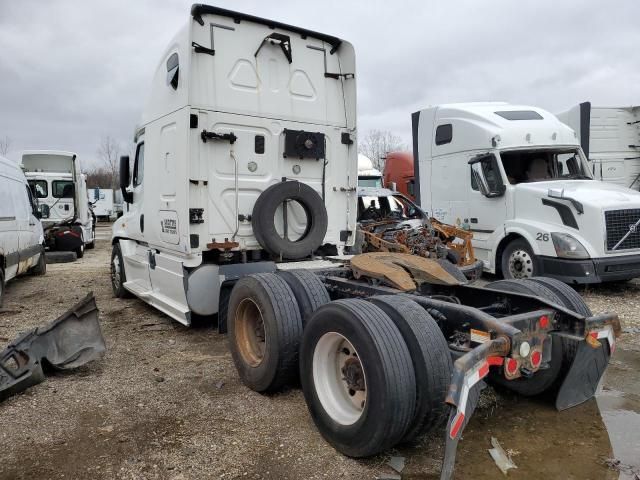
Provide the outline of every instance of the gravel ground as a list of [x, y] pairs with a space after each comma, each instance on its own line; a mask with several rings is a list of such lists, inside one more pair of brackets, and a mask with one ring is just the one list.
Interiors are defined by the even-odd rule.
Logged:
[[[108, 350], [103, 358], [77, 370], [48, 377], [46, 381], [0, 404], [0, 479], [83, 478], [112, 479], [280, 478], [284, 479], [375, 478], [392, 473], [384, 456], [358, 461], [340, 455], [321, 438], [307, 412], [302, 393], [297, 388], [277, 395], [263, 396], [250, 391], [239, 382], [224, 337], [209, 327], [186, 329], [137, 299], [119, 300], [112, 297], [108, 269], [110, 246], [104, 226], [96, 247], [75, 263], [50, 265], [45, 277], [22, 277], [9, 283], [0, 322], [0, 347], [13, 339], [22, 331], [49, 322], [91, 291], [95, 293]], [[638, 349], [640, 325], [637, 314], [639, 285], [631, 284], [591, 288], [583, 292], [594, 311], [613, 310], [619, 312], [626, 330], [622, 341], [631, 349]], [[403, 478], [436, 478], [444, 445], [438, 436], [398, 452], [408, 459]], [[458, 478], [473, 478], [473, 461], [460, 457]], [[462, 442], [461, 452], [469, 452], [473, 447]], [[490, 418], [494, 407], [479, 417]]]

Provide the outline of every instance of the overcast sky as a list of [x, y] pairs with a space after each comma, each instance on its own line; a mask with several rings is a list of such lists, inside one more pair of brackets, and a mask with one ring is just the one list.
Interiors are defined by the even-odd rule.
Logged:
[[[410, 145], [410, 113], [430, 105], [448, 102], [501, 100], [539, 106], [557, 113], [585, 100], [600, 105], [640, 105], [640, 0], [610, 2], [577, 0], [553, 1], [488, 0], [434, 1], [316, 1], [218, 0], [215, 5], [273, 19], [338, 36], [352, 42], [356, 48], [359, 125], [360, 136], [370, 129], [391, 130]], [[172, 35], [188, 20], [191, 2], [179, 0], [39, 0], [0, 0], [0, 139], [7, 135], [13, 140], [11, 158], [17, 159], [21, 150], [29, 148], [65, 149], [77, 152], [84, 167], [96, 161], [98, 144], [103, 135], [112, 135], [127, 148], [142, 109], [153, 70]]]

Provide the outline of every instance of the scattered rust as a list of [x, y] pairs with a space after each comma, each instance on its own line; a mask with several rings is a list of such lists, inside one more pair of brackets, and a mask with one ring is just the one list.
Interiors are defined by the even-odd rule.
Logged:
[[427, 283], [452, 286], [461, 284], [461, 282], [444, 269], [437, 261], [422, 257], [405, 253], [385, 252], [373, 252], [355, 256], [351, 260], [351, 268], [356, 279], [364, 277], [378, 280], [402, 291], [414, 291], [421, 283]]
[[213, 241], [207, 244], [207, 249], [211, 250], [216, 249], [225, 250], [225, 251], [240, 247], [239, 246], [239, 243], [234, 241], [230, 241], [226, 239], [222, 242], [216, 242], [214, 238]]

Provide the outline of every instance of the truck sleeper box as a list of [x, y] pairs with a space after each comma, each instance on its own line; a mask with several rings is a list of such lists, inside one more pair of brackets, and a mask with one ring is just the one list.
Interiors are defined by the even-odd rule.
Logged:
[[[357, 181], [355, 59], [352, 45], [335, 37], [212, 7], [195, 5], [190, 20], [171, 41], [156, 70], [141, 123], [135, 134], [136, 148], [126, 212], [113, 226], [113, 241], [119, 251], [114, 266], [115, 274], [123, 273], [124, 287], [179, 321], [189, 325], [191, 312], [204, 316], [218, 313], [218, 286], [242, 272], [275, 269], [271, 260], [298, 260], [325, 244], [328, 252], [341, 253], [344, 246], [352, 242], [356, 223], [355, 192]], [[300, 197], [268, 214], [255, 215], [257, 205], [272, 205], [263, 194], [280, 183]], [[124, 166], [122, 178], [128, 178], [130, 167]], [[285, 232], [291, 241], [277, 241]], [[222, 244], [224, 252], [207, 246]], [[270, 190], [269, 196], [272, 200], [280, 194]]]

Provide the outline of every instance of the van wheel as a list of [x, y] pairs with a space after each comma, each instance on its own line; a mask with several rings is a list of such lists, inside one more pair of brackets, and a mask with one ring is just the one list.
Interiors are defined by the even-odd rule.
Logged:
[[526, 240], [520, 238], [512, 241], [507, 245], [502, 254], [501, 261], [501, 267], [503, 278], [508, 279], [515, 279], [530, 278], [538, 274], [537, 258]]
[[340, 452], [350, 457], [364, 457], [374, 455], [394, 446], [403, 438], [413, 418], [416, 405], [416, 392], [415, 377], [409, 350], [393, 321], [377, 306], [365, 300], [348, 299], [334, 301], [319, 308], [311, 317], [305, 329], [300, 352], [300, 373], [303, 392], [312, 418], [323, 437]]
[[77, 258], [81, 258], [84, 257], [84, 236], [82, 240], [82, 245], [81, 245], [73, 251], [76, 252], [76, 256]]
[[32, 266], [30, 273], [37, 276], [45, 275], [47, 267], [46, 266], [46, 259], [44, 249], [40, 254], [38, 262], [33, 268]]
[[248, 387], [257, 392], [276, 391], [289, 384], [296, 382], [298, 377], [298, 353], [302, 329], [302, 322], [298, 305], [294, 295], [284, 279], [273, 273], [249, 275], [240, 279], [234, 286], [229, 301], [227, 323], [229, 345], [235, 365], [241, 380]]
[[5, 278], [4, 271], [1, 267], [0, 270], [0, 306], [1, 308], [3, 304], [5, 285]]
[[119, 243], [114, 243], [112, 251], [110, 268], [111, 278], [111, 283], [114, 296], [118, 298], [131, 298], [132, 294], [123, 286], [126, 281], [126, 273], [125, 273], [123, 257]]
[[451, 356], [445, 338], [437, 324], [430, 314], [412, 300], [403, 296], [385, 295], [369, 297], [369, 301], [381, 308], [392, 320], [400, 332], [409, 350], [415, 372], [416, 384], [416, 409], [410, 426], [404, 437], [403, 442], [413, 442], [420, 436], [444, 424], [449, 410], [445, 403], [445, 399], [451, 378], [452, 366]]

